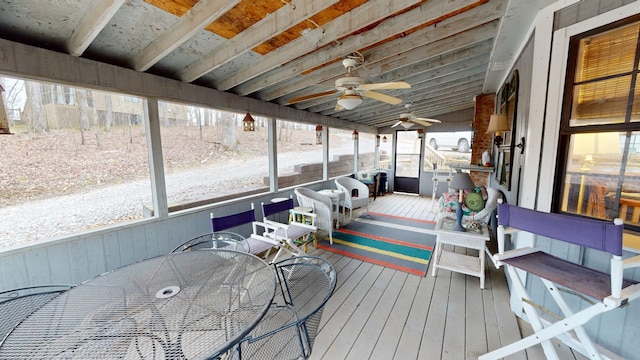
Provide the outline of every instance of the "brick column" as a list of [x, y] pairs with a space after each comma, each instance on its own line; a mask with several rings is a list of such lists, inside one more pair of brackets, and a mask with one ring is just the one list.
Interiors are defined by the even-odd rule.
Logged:
[[[482, 159], [482, 153], [486, 150], [492, 151], [492, 147], [493, 135], [486, 133], [488, 127], [490, 116], [494, 113], [495, 105], [495, 94], [484, 94], [475, 96], [475, 109], [473, 123], [474, 135], [472, 147], [471, 164], [476, 165], [480, 164]], [[471, 171], [470, 176], [476, 185], [481, 185], [488, 186], [488, 178], [491, 174], [483, 172]]]

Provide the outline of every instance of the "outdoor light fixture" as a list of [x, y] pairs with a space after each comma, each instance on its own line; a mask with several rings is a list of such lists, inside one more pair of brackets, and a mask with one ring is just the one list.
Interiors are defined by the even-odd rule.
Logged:
[[379, 134], [377, 134], [375, 139], [376, 141], [376, 147], [379, 147], [380, 145], [381, 138]]
[[322, 135], [323, 129], [322, 125], [317, 125], [315, 129], [316, 139], [316, 144], [322, 144]]
[[463, 215], [462, 204], [463, 191], [473, 189], [475, 186], [468, 173], [461, 172], [457, 172], [453, 177], [449, 185], [450, 188], [454, 189], [459, 191], [458, 202], [456, 209], [456, 223], [453, 230], [458, 231], [467, 231], [462, 225], [462, 219]]
[[417, 133], [419, 138], [423, 138], [424, 136], [424, 129], [417, 129]]
[[387, 143], [387, 141], [388, 141], [386, 136], [383, 136], [382, 141], [383, 143]]
[[494, 141], [495, 145], [499, 147], [502, 143], [503, 140], [502, 133], [506, 131], [510, 131], [507, 115], [505, 114], [494, 114], [490, 116], [489, 126], [488, 126], [487, 133], [494, 133], [495, 135]]
[[352, 140], [356, 141], [357, 139], [358, 141], [359, 135], [359, 134], [357, 130], [354, 130], [352, 134]]
[[255, 131], [255, 121], [248, 111], [243, 120], [243, 127], [244, 131]]
[[339, 97], [337, 101], [337, 104], [348, 110], [354, 109], [356, 107], [362, 103], [362, 97], [356, 94], [344, 94]]

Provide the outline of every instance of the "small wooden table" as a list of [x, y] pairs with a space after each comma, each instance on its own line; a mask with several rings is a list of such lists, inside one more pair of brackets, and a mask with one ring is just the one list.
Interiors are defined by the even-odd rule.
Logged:
[[[437, 234], [436, 244], [434, 248], [434, 255], [432, 267], [432, 276], [436, 276], [438, 268], [446, 269], [452, 271], [474, 276], [480, 277], [480, 288], [484, 290], [486, 242], [490, 240], [487, 224], [481, 224], [479, 231], [469, 229], [465, 232], [452, 230], [456, 221], [451, 219], [439, 219], [434, 229]], [[478, 256], [476, 257], [444, 250], [441, 246], [446, 244], [478, 250]]]

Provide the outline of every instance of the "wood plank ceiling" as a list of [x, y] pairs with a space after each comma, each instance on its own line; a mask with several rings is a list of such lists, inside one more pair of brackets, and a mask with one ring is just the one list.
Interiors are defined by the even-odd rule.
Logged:
[[[431, 0], [427, 1], [409, 0], [130, 0], [0, 0], [0, 37], [11, 40], [213, 88], [219, 90], [380, 128], [394, 124], [405, 109], [402, 105], [410, 103], [415, 116], [436, 118], [455, 111], [472, 108], [474, 96], [496, 91], [537, 10], [554, 0]], [[352, 110], [336, 110], [336, 102], [340, 93], [335, 90], [335, 80], [345, 76], [346, 70], [341, 61], [346, 58], [355, 59], [354, 75], [362, 78], [365, 84], [405, 81], [412, 87], [405, 89], [381, 89], [376, 92], [402, 99], [402, 104], [393, 105], [362, 95], [363, 103]], [[290, 104], [289, 100], [307, 96], [311, 99]], [[310, 96], [318, 93], [331, 94], [323, 97]]]

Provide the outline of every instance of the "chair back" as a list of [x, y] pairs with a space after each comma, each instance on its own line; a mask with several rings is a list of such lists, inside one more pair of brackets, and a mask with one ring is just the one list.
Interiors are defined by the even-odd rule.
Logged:
[[186, 241], [174, 249], [172, 253], [178, 252], [198, 250], [223, 249], [230, 249], [250, 253], [250, 246], [243, 235], [226, 231], [221, 231], [202, 235], [201, 235]]
[[294, 203], [292, 198], [288, 198], [287, 200], [279, 201], [272, 203], [262, 203], [262, 208], [263, 216], [266, 218], [271, 215], [290, 210], [294, 208]]
[[297, 197], [299, 205], [312, 208], [314, 213], [317, 214], [316, 223], [317, 228], [324, 230], [331, 231], [333, 226], [333, 211], [331, 199], [327, 196], [318, 193], [310, 189], [304, 188], [297, 188], [293, 190]]
[[211, 219], [212, 231], [215, 232], [223, 231], [232, 228], [242, 225], [252, 223], [255, 219], [255, 215], [253, 207], [252, 209], [245, 211], [229, 215], [224, 216], [216, 217], [211, 214]]
[[547, 237], [598, 250], [608, 252], [613, 255], [622, 256], [622, 224], [617, 225], [611, 222], [583, 218], [560, 214], [552, 214], [507, 204], [498, 204], [498, 225], [508, 226]]
[[16, 289], [0, 293], [0, 343], [9, 332], [32, 313], [46, 303], [71, 287], [70, 285], [45, 285]]

